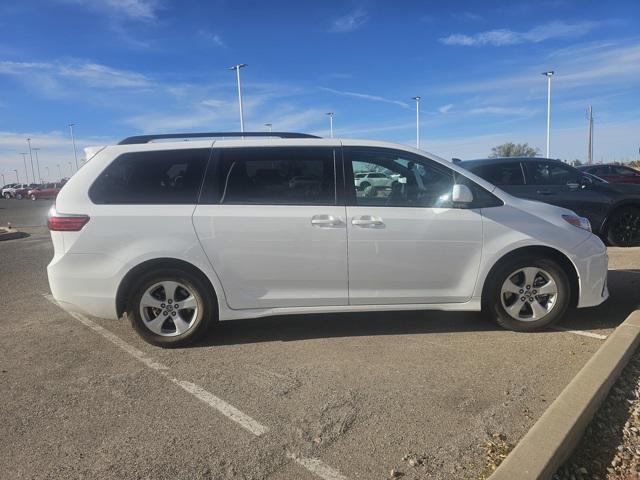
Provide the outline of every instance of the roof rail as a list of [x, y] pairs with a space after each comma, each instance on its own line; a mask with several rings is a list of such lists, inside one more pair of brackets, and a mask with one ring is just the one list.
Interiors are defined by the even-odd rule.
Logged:
[[289, 132], [201, 132], [197, 133], [160, 134], [134, 136], [128, 137], [118, 143], [118, 145], [143, 144], [148, 143], [154, 140], [173, 139], [203, 138], [220, 137], [267, 137], [290, 138], [321, 138], [314, 135], [301, 133]]

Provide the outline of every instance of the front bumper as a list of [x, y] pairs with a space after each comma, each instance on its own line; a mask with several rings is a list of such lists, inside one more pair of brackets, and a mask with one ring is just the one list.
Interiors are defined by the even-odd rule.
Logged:
[[579, 288], [578, 308], [596, 306], [604, 302], [609, 296], [607, 285], [608, 263], [608, 256], [606, 247], [600, 239], [596, 235], [592, 235], [583, 242], [573, 249], [570, 253], [570, 257], [578, 272]]

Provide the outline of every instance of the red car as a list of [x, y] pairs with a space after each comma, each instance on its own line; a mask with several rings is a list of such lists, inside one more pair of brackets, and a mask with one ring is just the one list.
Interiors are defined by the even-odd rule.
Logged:
[[28, 191], [28, 196], [31, 200], [46, 199], [55, 199], [64, 184], [62, 183], [48, 183], [42, 185], [39, 187]]
[[625, 183], [640, 184], [640, 171], [630, 167], [622, 165], [610, 164], [603, 164], [599, 165], [587, 165], [578, 167], [579, 170], [599, 177], [611, 183]]
[[14, 191], [13, 196], [15, 198], [21, 200], [19, 199], [27, 198], [28, 196], [28, 192], [29, 192], [34, 189], [39, 188], [42, 186], [38, 184], [29, 184], [29, 186], [26, 186], [22, 188], [18, 188]]

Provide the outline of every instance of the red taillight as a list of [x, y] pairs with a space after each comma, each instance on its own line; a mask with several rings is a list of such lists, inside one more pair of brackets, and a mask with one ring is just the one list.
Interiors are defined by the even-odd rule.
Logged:
[[50, 231], [79, 231], [87, 224], [91, 217], [84, 215], [75, 215], [73, 216], [50, 216], [48, 219], [48, 227]]

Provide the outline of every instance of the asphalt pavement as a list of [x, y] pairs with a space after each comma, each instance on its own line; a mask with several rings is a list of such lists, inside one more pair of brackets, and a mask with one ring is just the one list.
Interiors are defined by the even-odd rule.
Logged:
[[394, 468], [407, 478], [477, 479], [487, 467], [483, 445], [494, 434], [504, 434], [509, 443], [516, 443], [616, 327], [640, 301], [640, 249], [610, 249], [610, 300], [600, 307], [571, 312], [558, 329], [532, 334], [505, 331], [475, 313], [427, 312], [398, 312], [293, 316], [224, 322], [199, 344], [185, 349], [161, 350], [140, 340], [125, 319], [115, 321], [71, 316], [50, 301], [45, 269], [54, 252], [45, 225], [50, 201], [0, 200], [0, 227], [10, 222], [31, 235], [25, 238], [0, 242], [0, 323], [0, 438], [4, 439], [0, 462], [0, 478], [235, 479], [385, 479]]

